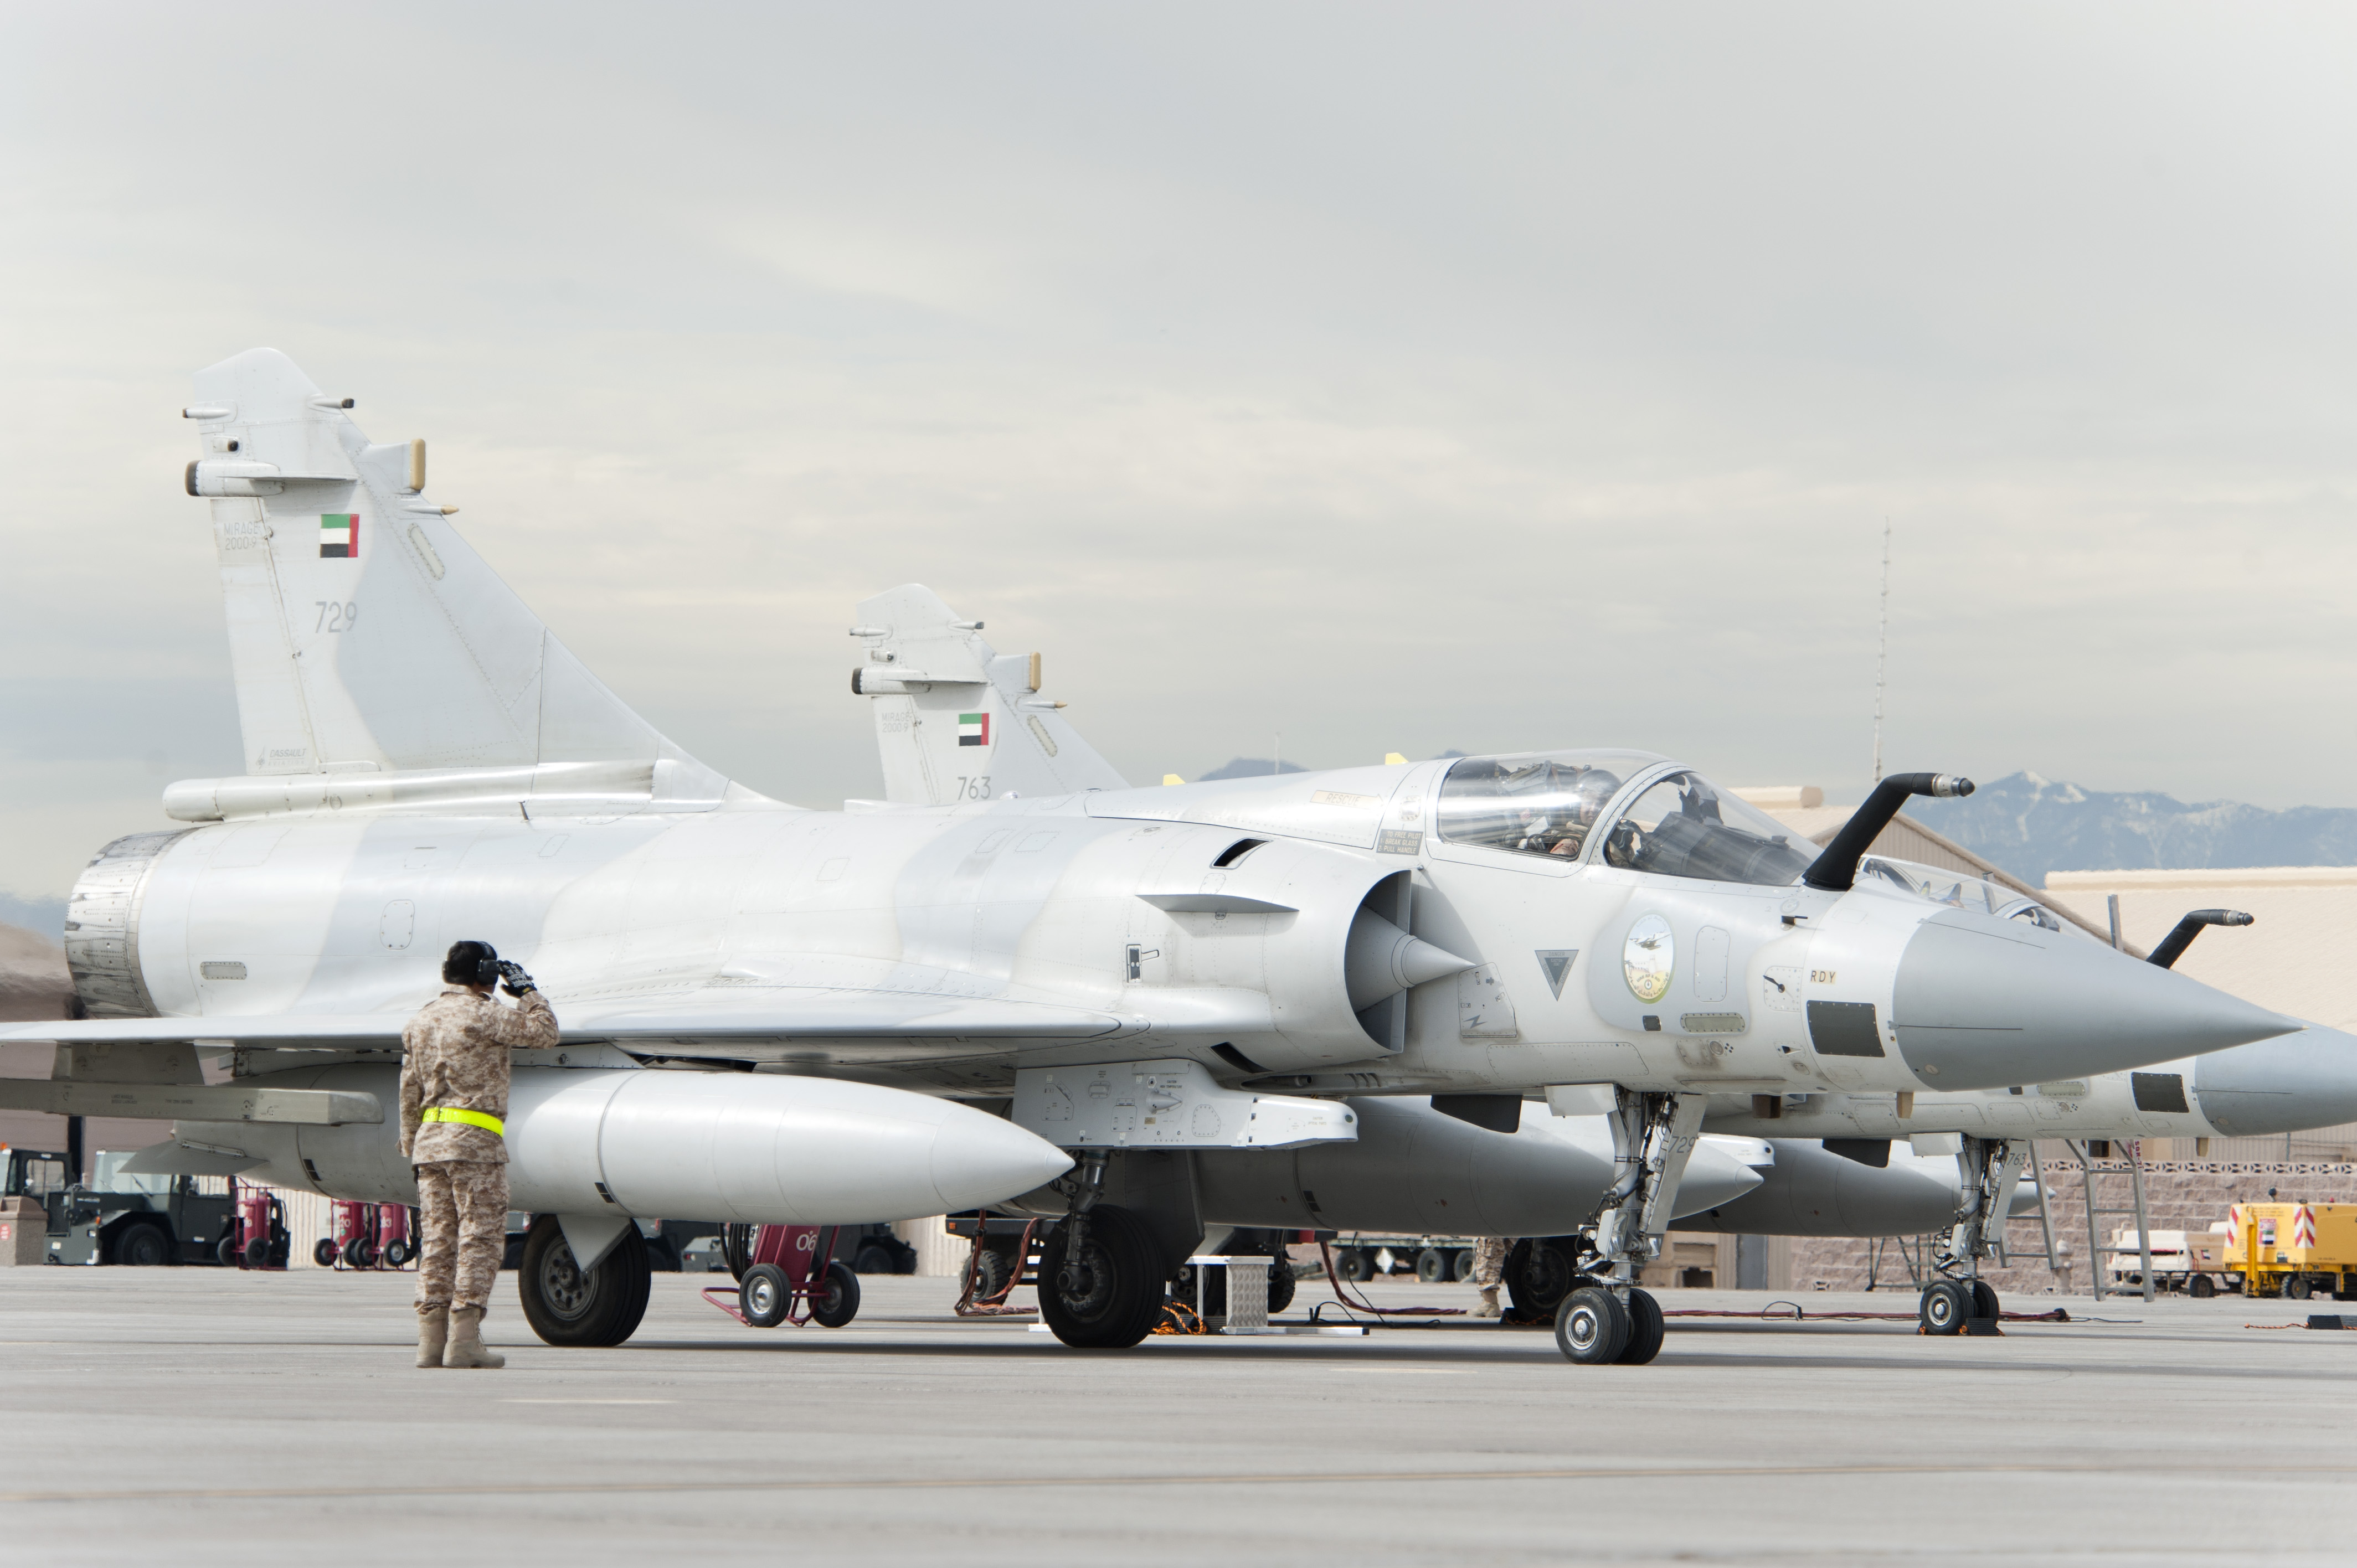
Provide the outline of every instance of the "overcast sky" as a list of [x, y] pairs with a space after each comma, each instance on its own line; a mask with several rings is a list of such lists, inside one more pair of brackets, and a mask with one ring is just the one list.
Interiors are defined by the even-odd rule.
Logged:
[[1241, 753], [1329, 765], [1438, 752], [1620, 743], [1682, 754], [1730, 783], [1812, 782], [1855, 800], [1869, 772], [1879, 536], [1892, 526], [1889, 764], [2287, 804], [2357, 805], [2357, 719], [2349, 702], [2357, 309], [2357, 21], [2344, 6], [2182, 7], [1242, 5], [14, 6], [0, 12], [0, 456], [8, 476], [0, 675], [0, 889], [54, 895], [101, 842], [155, 823], [163, 783], [240, 767], [206, 508], [180, 493], [190, 371], [260, 343], [286, 350], [378, 440], [430, 439], [434, 498], [590, 666], [688, 749], [756, 789], [813, 806], [881, 787], [845, 630], [864, 594], [917, 579], [979, 618], [1003, 651], [1043, 650], [1050, 693], [1134, 779], [1196, 774]]

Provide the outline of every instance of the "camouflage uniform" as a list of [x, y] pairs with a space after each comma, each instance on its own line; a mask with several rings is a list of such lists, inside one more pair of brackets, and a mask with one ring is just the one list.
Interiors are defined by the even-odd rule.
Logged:
[[1470, 1280], [1480, 1290], [1481, 1303], [1472, 1315], [1479, 1317], [1498, 1317], [1503, 1315], [1499, 1298], [1505, 1265], [1512, 1243], [1510, 1239], [1486, 1236], [1476, 1239]]
[[504, 1122], [508, 1109], [511, 1048], [546, 1048], [558, 1044], [558, 1027], [551, 1006], [536, 990], [526, 992], [513, 1009], [457, 984], [448, 984], [406, 1025], [401, 1084], [403, 1151], [416, 1169], [421, 1208], [418, 1309], [486, 1307], [505, 1245], [508, 1155], [502, 1134], [477, 1123], [424, 1119], [428, 1109], [465, 1111]]

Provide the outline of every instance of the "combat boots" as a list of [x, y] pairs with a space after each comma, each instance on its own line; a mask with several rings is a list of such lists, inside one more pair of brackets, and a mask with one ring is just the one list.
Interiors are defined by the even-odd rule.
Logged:
[[1482, 1287], [1480, 1293], [1480, 1304], [1470, 1316], [1479, 1318], [1496, 1318], [1501, 1316], [1499, 1295], [1499, 1286]]
[[442, 1367], [457, 1369], [497, 1369], [504, 1366], [506, 1358], [485, 1348], [480, 1337], [480, 1326], [484, 1312], [483, 1307], [456, 1307], [451, 1312], [449, 1320], [450, 1333], [441, 1361]]
[[450, 1321], [450, 1308], [445, 1305], [428, 1307], [421, 1306], [417, 1312], [419, 1326], [416, 1365], [419, 1369], [440, 1368], [443, 1364]]

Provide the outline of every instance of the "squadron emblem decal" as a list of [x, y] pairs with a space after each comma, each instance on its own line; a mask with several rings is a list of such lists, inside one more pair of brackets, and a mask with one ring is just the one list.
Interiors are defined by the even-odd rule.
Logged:
[[1624, 973], [1631, 991], [1641, 1001], [1649, 1004], [1660, 1001], [1668, 992], [1674, 966], [1674, 947], [1671, 927], [1665, 918], [1653, 914], [1641, 917], [1631, 926], [1624, 945]]

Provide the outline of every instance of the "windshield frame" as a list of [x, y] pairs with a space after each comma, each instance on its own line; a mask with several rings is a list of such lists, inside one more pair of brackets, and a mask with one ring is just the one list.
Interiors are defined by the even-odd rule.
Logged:
[[[1690, 774], [1707, 786], [1720, 801], [1737, 801], [1746, 812], [1755, 812], [1774, 823], [1772, 815], [1745, 800], [1731, 788], [1718, 784], [1695, 765], [1667, 758], [1659, 766], [1632, 775], [1622, 789], [1609, 799], [1598, 817], [1597, 830], [1589, 834], [1577, 864], [1642, 876], [1662, 876], [1679, 882], [1760, 888], [1799, 887], [1806, 865], [1785, 883], [1749, 882], [1734, 878], [1695, 876], [1617, 865], [1603, 858], [1605, 849], [1627, 811], [1645, 793], [1670, 778]], [[1792, 829], [1775, 822], [1785, 843], [1812, 864], [1823, 847]]]

